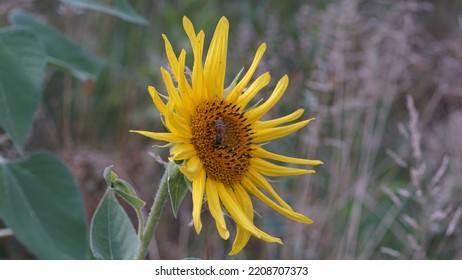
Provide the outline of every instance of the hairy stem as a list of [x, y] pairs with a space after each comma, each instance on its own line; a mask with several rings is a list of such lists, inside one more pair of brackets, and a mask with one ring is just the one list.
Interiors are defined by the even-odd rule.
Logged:
[[136, 257], [136, 259], [141, 260], [145, 259], [149, 245], [153, 238], [154, 233], [163, 210], [166, 198], [168, 191], [168, 178], [169, 170], [174, 162], [170, 162], [170, 163], [162, 177], [159, 187], [154, 200], [153, 205], [142, 234], [140, 234], [140, 243]]

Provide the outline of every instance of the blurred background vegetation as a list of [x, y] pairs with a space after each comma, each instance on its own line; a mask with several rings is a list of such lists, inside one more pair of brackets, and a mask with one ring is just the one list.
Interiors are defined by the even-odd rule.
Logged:
[[[149, 84], [163, 90], [159, 67], [167, 65], [161, 34], [166, 33], [177, 52], [183, 47], [190, 51], [182, 26], [182, 16], [189, 16], [197, 30], [204, 29], [208, 41], [220, 17], [224, 15], [230, 22], [227, 82], [231, 81], [241, 68], [249, 66], [260, 43], [267, 42], [268, 49], [256, 74], [271, 71], [272, 85], [262, 91], [257, 98], [267, 98], [277, 80], [287, 73], [290, 79], [289, 88], [279, 104], [269, 112], [269, 118], [281, 116], [301, 107], [305, 109], [304, 118], [317, 117], [316, 121], [294, 135], [268, 144], [271, 150], [293, 156], [324, 160], [325, 164], [316, 168], [317, 174], [285, 179], [275, 178], [274, 187], [298, 211], [306, 214], [316, 222], [312, 225], [297, 224], [275, 213], [265, 205], [256, 201], [256, 224], [269, 233], [283, 238], [284, 245], [269, 244], [253, 238], [245, 250], [232, 259], [462, 259], [462, 144], [462, 1], [362, 1], [358, 0], [268, 1], [147, 1], [130, 1], [136, 11], [150, 22], [146, 26], [128, 22], [112, 16], [67, 5], [57, 0], [1, 0], [0, 5], [0, 27], [8, 26], [8, 14], [15, 9], [24, 10], [49, 23], [107, 63], [96, 81], [79, 81], [70, 74], [47, 67], [42, 101], [24, 150], [49, 149], [59, 154], [77, 177], [89, 220], [106, 188], [102, 175], [104, 167], [113, 164], [119, 176], [133, 183], [141, 197], [150, 205], [168, 156], [168, 150], [151, 146], [159, 143], [128, 133], [129, 129], [164, 131], [159, 116], [146, 90]], [[199, 237], [195, 234], [191, 220], [191, 200], [187, 197], [176, 220], [168, 204], [149, 252], [152, 259], [180, 259], [190, 257], [209, 259], [227, 259], [231, 243], [221, 240], [211, 219], [204, 215], [205, 226]], [[0, 237], [0, 259], [21, 259], [34, 258], [12, 236]], [[0, 151], [5, 158], [14, 158], [18, 153], [1, 132]], [[133, 211], [127, 206], [127, 212], [135, 219]]]

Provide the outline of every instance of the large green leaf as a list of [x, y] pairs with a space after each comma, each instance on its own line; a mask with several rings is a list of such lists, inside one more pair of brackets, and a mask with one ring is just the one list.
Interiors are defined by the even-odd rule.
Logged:
[[42, 84], [46, 62], [46, 54], [42, 46], [32, 32], [20, 27], [0, 29], [0, 125], [19, 149], [22, 149], [26, 137], [31, 126], [34, 115], [38, 108], [40, 102], [42, 89]]
[[9, 19], [12, 24], [25, 27], [33, 31], [43, 44], [48, 55], [48, 60], [49, 62], [65, 69], [70, 72], [76, 77], [81, 80], [96, 80], [100, 72], [104, 66], [104, 62], [95, 57], [77, 43], [64, 35], [53, 27], [45, 23], [38, 20], [34, 17], [26, 13], [17, 11], [12, 13], [11, 12]]
[[149, 22], [137, 13], [129, 3], [125, 0], [115, 0], [103, 1], [104, 2], [109, 2], [109, 4], [101, 3], [102, 1], [92, 0], [61, 0], [62, 2], [79, 7], [93, 10], [109, 14], [120, 18], [127, 21], [139, 24], [147, 25]]
[[21, 242], [36, 256], [41, 259], [84, 259], [88, 248], [86, 236], [86, 225], [83, 204], [73, 176], [64, 164], [53, 154], [46, 152], [38, 152], [23, 159], [12, 161], [6, 161], [0, 158], [0, 216], [9, 228], [11, 228], [16, 238]]
[[119, 259], [134, 259], [139, 245], [139, 240], [134, 228], [128, 216], [115, 197], [114, 191], [109, 187], [99, 204], [96, 210], [91, 223], [90, 238], [90, 243], [93, 254], [98, 259], [104, 259], [108, 260]]

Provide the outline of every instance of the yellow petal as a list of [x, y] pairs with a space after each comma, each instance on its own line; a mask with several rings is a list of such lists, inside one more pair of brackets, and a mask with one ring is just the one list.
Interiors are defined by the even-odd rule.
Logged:
[[315, 172], [314, 170], [310, 170], [280, 166], [258, 158], [253, 158], [251, 159], [250, 160], [251, 164], [255, 169], [256, 170], [261, 173], [268, 176], [292, 176], [312, 173], [316, 173]]
[[190, 116], [189, 115], [185, 116], [187, 118], [184, 118], [178, 114], [174, 106], [173, 102], [169, 102], [167, 105], [167, 113], [165, 117], [165, 121], [167, 125], [168, 128], [173, 127], [182, 131], [177, 133], [179, 135], [184, 135], [184, 137], [189, 139], [192, 138], [192, 129], [188, 120], [189, 120]]
[[202, 162], [201, 161], [197, 156], [193, 156], [187, 161], [185, 165], [180, 166], [179, 169], [187, 178], [191, 182], [195, 180], [199, 174], [199, 173], [203, 168]]
[[283, 78], [280, 79], [272, 93], [269, 99], [259, 106], [248, 111], [246, 115], [247, 118], [250, 123], [255, 122], [258, 120], [269, 110], [279, 101], [282, 96], [288, 85], [288, 76], [284, 74]]
[[176, 88], [173, 83], [173, 81], [170, 74], [167, 70], [162, 67], [161, 66], [160, 70], [169, 96], [171, 101], [173, 101], [173, 105], [176, 112], [177, 112], [183, 117], [188, 117], [186, 116], [190, 114], [189, 113], [184, 107], [184, 103], [179, 94]]
[[255, 80], [250, 87], [246, 90], [244, 94], [240, 95], [237, 101], [236, 102], [243, 110], [247, 105], [258, 92], [269, 83], [271, 79], [270, 74], [266, 72]]
[[220, 203], [218, 186], [220, 183], [212, 179], [208, 178], [206, 182], [206, 191], [207, 201], [211, 215], [215, 220], [217, 229], [221, 237], [226, 241], [229, 237], [229, 231], [227, 230]]
[[[233, 188], [229, 188], [225, 187], [225, 189], [229, 195], [232, 201], [242, 210], [253, 226], [252, 231], [248, 231], [246, 227], [242, 226], [240, 223], [236, 222], [237, 228], [237, 232], [235, 243], [234, 241], [232, 250], [228, 255], [233, 255], [237, 253], [247, 244], [249, 235], [251, 234], [267, 242], [274, 242], [282, 244], [281, 239], [272, 236], [264, 232], [257, 227], [253, 225], [253, 208], [250, 198], [247, 193], [242, 186], [238, 185], [234, 185]], [[242, 237], [237, 235], [241, 232]]]
[[[256, 237], [266, 242], [273, 242], [278, 243], [282, 245], [283, 244], [281, 239], [270, 235], [256, 227], [255, 226], [256, 232], [259, 234]], [[229, 254], [229, 255], [233, 255], [239, 252], [233, 248], [233, 249]], [[246, 229], [237, 225], [237, 229], [242, 231], [246, 231]], [[244, 246], [247, 244], [243, 244]], [[249, 234], [249, 233], [250, 232], [246, 233]], [[244, 241], [243, 239], [242, 241]]]
[[255, 142], [259, 143], [280, 138], [288, 135], [302, 128], [308, 124], [308, 123], [315, 118], [307, 120], [298, 122], [287, 126], [270, 128], [258, 130], [255, 131], [254, 140]]
[[203, 200], [205, 187], [206, 185], [206, 180], [205, 169], [200, 167], [199, 174], [196, 179], [192, 181], [192, 195], [193, 209], [192, 214], [195, 230], [198, 235], [201, 231], [202, 225], [200, 217]]
[[181, 137], [176, 135], [173, 133], [159, 133], [147, 131], [131, 130], [129, 130], [129, 132], [138, 133], [142, 135], [153, 139], [158, 140], [164, 141], [172, 143], [182, 143], [187, 142], [187, 139]]
[[263, 240], [263, 241], [270, 242], [278, 243], [282, 245], [283, 244], [281, 239], [276, 237], [274, 237], [261, 230], [257, 228], [258, 232], [260, 236], [259, 238]]
[[225, 187], [222, 182], [217, 182], [215, 186], [222, 202], [224, 206], [234, 221], [252, 234], [259, 238], [261, 236], [258, 232], [252, 221], [250, 221], [243, 211], [239, 205], [232, 197], [228, 192], [229, 187]]
[[173, 159], [176, 160], [186, 160], [196, 156], [196, 151], [193, 145], [186, 143], [179, 143], [181, 144], [177, 144], [171, 149], [170, 154], [171, 154]]
[[165, 44], [165, 48], [170, 67], [172, 71], [172, 73], [177, 73], [178, 69], [178, 61], [176, 56], [174, 52], [171, 44], [166, 36], [167, 35], [162, 34]]
[[282, 199], [267, 180], [257, 171], [253, 168], [249, 168], [249, 170], [247, 174], [247, 177], [243, 177], [242, 180], [244, 184], [244, 182], [248, 185], [253, 185], [258, 188], [259, 187], [266, 191], [269, 194], [283, 207], [289, 210], [292, 210], [292, 207]]
[[170, 103], [167, 105], [168, 109], [165, 118], [166, 127], [174, 134], [182, 138], [187, 139], [191, 139], [192, 137], [192, 133], [190, 127], [186, 125], [181, 121], [179, 120], [181, 119], [175, 112], [174, 114], [173, 103], [168, 102]]
[[184, 107], [187, 112], [187, 116], [188, 122], [190, 118], [195, 112], [196, 106], [192, 102], [197, 98], [193, 96], [197, 93], [192, 91], [192, 89], [186, 78], [184, 71], [185, 67], [186, 53], [183, 49], [179, 57], [179, 67], [180, 69], [177, 75], [178, 84], [178, 88], [181, 98], [181, 102], [180, 106]]
[[164, 120], [164, 126], [166, 126], [170, 131], [176, 135], [177, 135], [186, 139], [191, 139], [192, 137], [192, 130], [190, 126], [186, 121], [184, 118], [183, 118], [178, 114], [176, 112], [173, 102], [168, 102], [167, 105], [167, 109], [166, 113]]
[[228, 36], [229, 24], [228, 20], [224, 17], [222, 17], [217, 25], [215, 32], [212, 38], [205, 62], [204, 68], [205, 80], [207, 87], [208, 96], [210, 99], [213, 95], [217, 95], [218, 97], [222, 97], [224, 86], [227, 53], [228, 41]]
[[148, 89], [148, 91], [152, 99], [155, 106], [163, 116], [164, 115], [166, 114], [166, 106], [164, 102], [161, 99], [157, 91], [154, 86], [149, 86]]
[[[202, 61], [204, 44], [205, 37], [205, 33], [201, 30], [198, 35], [196, 39], [196, 44], [194, 54], [195, 59], [194, 64], [194, 70], [192, 76], [194, 88], [198, 93], [198, 94], [206, 91], [206, 89], [204, 85], [204, 73]], [[200, 97], [209, 96], [206, 94], [201, 94]]]
[[244, 186], [246, 190], [276, 211], [289, 218], [295, 221], [307, 224], [309, 224], [313, 223], [313, 221], [304, 215], [293, 211], [282, 207], [277, 204], [274, 202], [252, 184], [247, 181], [243, 183], [243, 187]]
[[186, 32], [189, 38], [193, 52], [194, 58], [194, 62], [192, 76], [192, 87], [195, 92], [194, 97], [198, 96], [197, 101], [202, 100], [207, 95], [203, 92], [205, 89], [203, 83], [203, 63], [202, 65], [203, 48], [205, 33], [201, 30], [197, 36], [196, 36], [192, 22], [186, 17], [183, 17], [183, 25]]
[[251, 234], [238, 224], [236, 224], [236, 236], [232, 246], [232, 248], [228, 255], [231, 256], [236, 254], [240, 252], [247, 244], [250, 238]]
[[196, 36], [193, 24], [192, 23], [185, 15], [183, 18], [183, 26], [186, 33], [188, 37], [189, 38], [192, 45], [195, 40]]
[[235, 103], [237, 99], [249, 82], [257, 68], [262, 57], [266, 49], [266, 44], [264, 43], [259, 46], [253, 61], [249, 69], [242, 79], [228, 96], [227, 99], [230, 102]]
[[285, 123], [298, 119], [303, 113], [305, 111], [302, 109], [298, 109], [292, 113], [283, 117], [278, 118], [276, 119], [264, 121], [259, 121], [252, 125], [252, 129], [256, 131], [262, 129], [264, 129], [278, 126]]
[[243, 187], [239, 184], [237, 184], [233, 186], [232, 190], [229, 191], [230, 194], [232, 194], [235, 201], [238, 201], [241, 208], [245, 214], [249, 219], [249, 220], [253, 221], [254, 215], [254, 209], [250, 197]]
[[[234, 192], [235, 200], [241, 202], [242, 209], [249, 220], [253, 222], [254, 214], [252, 202], [248, 193], [244, 190], [242, 186], [238, 184], [238, 185], [233, 186]], [[238, 253], [245, 247], [248, 242], [250, 238], [251, 234], [238, 224], [236, 224], [236, 236], [232, 246], [232, 249], [229, 254], [230, 256]]]
[[321, 164], [323, 164], [323, 162], [319, 160], [312, 160], [299, 158], [289, 157], [270, 152], [266, 150], [259, 146], [254, 146], [253, 148], [252, 154], [254, 157], [263, 158], [267, 158], [278, 161], [296, 164], [312, 165], [315, 166]]

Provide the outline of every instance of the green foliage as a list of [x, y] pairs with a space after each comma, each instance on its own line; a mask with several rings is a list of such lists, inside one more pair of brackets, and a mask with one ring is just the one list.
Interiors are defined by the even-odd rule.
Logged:
[[133, 187], [127, 182], [121, 179], [119, 179], [117, 174], [112, 171], [112, 166], [105, 168], [103, 176], [105, 180], [112, 189], [116, 193], [121, 197], [134, 208], [137, 213], [140, 218], [141, 216], [141, 209], [147, 204], [143, 200], [139, 199]]
[[[85, 259], [90, 248], [97, 259], [129, 259], [134, 258], [139, 242], [138, 237], [126, 213], [115, 198], [114, 193], [118, 194], [134, 207], [138, 214], [141, 230], [143, 224], [141, 210], [146, 203], [138, 198], [133, 188], [126, 181], [118, 179], [116, 174], [109, 170], [109, 181], [110, 185], [93, 218], [91, 226], [91, 246], [88, 246], [84, 208], [74, 177], [64, 164], [54, 154], [47, 152], [37, 152], [15, 160], [10, 160], [0, 155], [0, 217], [5, 225], [10, 228], [14, 235], [32, 254], [41, 259]], [[59, 30], [27, 13], [16, 11], [9, 14], [9, 20], [13, 27], [0, 28], [0, 125], [21, 155], [25, 144], [25, 140], [41, 101], [45, 71], [47, 63], [57, 66], [57, 70], [65, 70], [81, 81], [96, 80], [106, 63], [91, 54], [76, 41], [63, 34]], [[111, 14], [135, 23], [147, 24], [146, 20], [139, 16], [125, 0], [117, 0], [114, 7], [105, 6], [95, 1], [64, 1], [77, 5], [82, 2], [85, 7]], [[0, 151], [10, 149], [3, 140], [0, 144]]]
[[191, 188], [190, 183], [185, 177], [179, 170], [177, 164], [174, 164], [169, 167], [167, 171], [168, 173], [168, 177], [167, 181], [169, 194], [173, 213], [176, 218], [178, 212], [183, 201], [186, 195]]
[[22, 149], [28, 132], [31, 126], [34, 115], [38, 108], [41, 97], [43, 76], [46, 63], [46, 55], [40, 42], [32, 32], [23, 28], [8, 28], [0, 29], [0, 126], [9, 134], [11, 139], [18, 148]]
[[53, 154], [46, 152], [39, 152], [18, 160], [0, 162], [0, 216], [12, 230], [17, 238], [37, 257], [43, 259], [84, 259], [88, 248], [85, 231], [86, 227], [83, 204], [73, 176], [64, 164]]
[[108, 5], [95, 0], [60, 0], [63, 2], [77, 7], [89, 9], [109, 14], [120, 18], [129, 22], [145, 25], [149, 25], [148, 21], [138, 14], [126, 0], [111, 0], [111, 5]]
[[15, 25], [21, 26], [30, 29], [39, 39], [43, 45], [48, 55], [48, 62], [68, 71], [82, 81], [89, 80], [96, 80], [104, 65], [104, 63], [99, 59], [95, 57], [77, 43], [64, 35], [54, 28], [47, 24], [36, 19], [35, 17], [23, 12], [13, 12], [10, 16], [10, 22]]
[[114, 192], [111, 188], [108, 188], [105, 193], [96, 210], [91, 223], [90, 236], [90, 243], [92, 252], [97, 259], [115, 260], [116, 259], [132, 259], [135, 257], [139, 244], [139, 240], [132, 224], [128, 216], [115, 197]]
[[123, 180], [118, 178], [117, 174], [112, 171], [112, 167], [107, 167], [104, 172], [106, 174], [112, 174], [108, 177], [104, 176], [106, 181], [114, 191], [124, 199], [128, 203], [135, 208], [136, 211], [140, 211], [144, 207], [146, 203], [140, 199], [138, 197], [133, 187], [127, 182]]

